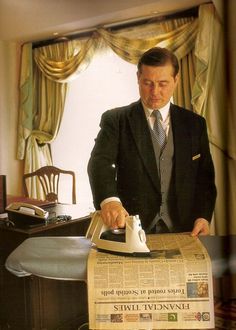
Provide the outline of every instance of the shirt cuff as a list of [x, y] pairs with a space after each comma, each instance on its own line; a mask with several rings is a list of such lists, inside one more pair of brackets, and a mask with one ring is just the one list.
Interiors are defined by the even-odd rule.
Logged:
[[121, 202], [121, 200], [117, 197], [109, 197], [105, 199], [100, 203], [100, 207], [101, 207], [107, 203], [110, 202], [114, 201], [122, 203]]

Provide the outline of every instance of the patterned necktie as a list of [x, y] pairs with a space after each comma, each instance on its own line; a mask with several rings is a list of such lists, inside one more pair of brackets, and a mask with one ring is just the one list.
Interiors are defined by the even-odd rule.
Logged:
[[159, 110], [155, 110], [153, 111], [153, 115], [155, 118], [155, 123], [154, 121], [153, 131], [155, 139], [156, 139], [160, 146], [161, 150], [162, 151], [165, 145], [166, 141], [166, 135], [162, 125], [160, 121], [162, 117], [160, 112]]

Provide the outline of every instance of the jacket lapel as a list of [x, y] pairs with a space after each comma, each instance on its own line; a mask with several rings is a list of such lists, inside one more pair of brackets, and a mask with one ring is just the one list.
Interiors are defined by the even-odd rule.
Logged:
[[138, 102], [136, 107], [132, 108], [128, 116], [130, 126], [135, 142], [137, 146], [140, 157], [153, 183], [157, 190], [160, 190], [158, 175], [156, 164], [155, 156], [152, 143], [149, 127], [147, 122], [143, 108], [141, 102]]

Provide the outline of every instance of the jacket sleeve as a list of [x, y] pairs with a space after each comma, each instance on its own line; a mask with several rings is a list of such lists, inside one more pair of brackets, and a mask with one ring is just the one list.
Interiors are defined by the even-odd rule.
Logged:
[[100, 126], [100, 130], [96, 139], [95, 140], [95, 144], [90, 157], [88, 164], [88, 174], [93, 197], [94, 205], [96, 209], [100, 209], [100, 204], [105, 198], [112, 197], [118, 197], [116, 180], [118, 147], [119, 127], [118, 123], [119, 121], [115, 111], [112, 116], [110, 110], [103, 114], [101, 119]]
[[195, 218], [203, 217], [209, 221], [211, 220], [215, 204], [216, 196], [215, 176], [213, 163], [210, 151], [208, 138], [206, 124], [205, 120], [202, 120], [202, 130], [200, 139], [201, 149], [201, 155], [199, 165], [197, 178], [196, 183], [195, 196], [195, 200], [193, 213], [195, 216]]

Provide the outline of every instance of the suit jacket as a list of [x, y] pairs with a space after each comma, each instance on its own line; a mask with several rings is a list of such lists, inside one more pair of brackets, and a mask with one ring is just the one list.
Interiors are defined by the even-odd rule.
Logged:
[[[144, 230], [159, 211], [161, 199], [160, 185], [150, 131], [142, 105], [140, 100], [127, 106], [106, 111], [102, 116], [100, 125], [101, 129], [95, 141], [95, 145], [92, 151], [88, 166], [88, 171], [94, 202], [95, 208], [99, 210], [101, 201], [114, 195], [120, 198], [124, 206], [131, 215], [139, 214]], [[212, 216], [216, 197], [216, 188], [214, 182], [214, 169], [209, 147], [206, 125], [204, 118], [190, 111], [171, 104], [170, 115], [173, 133], [174, 147], [173, 178], [173, 185], [175, 196], [176, 212], [172, 220], [175, 224], [175, 231], [187, 231], [192, 230], [193, 224], [197, 217], [202, 217], [210, 221]]]

